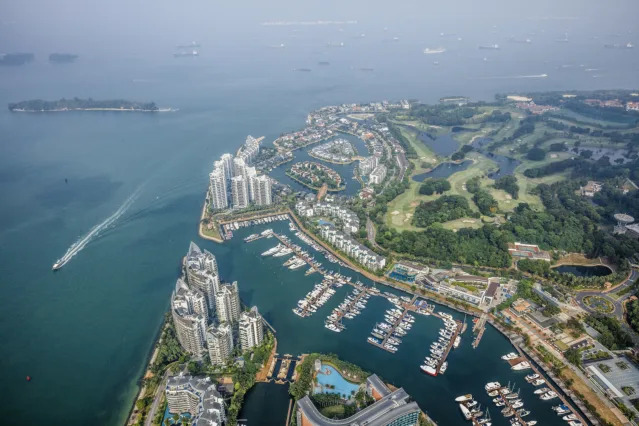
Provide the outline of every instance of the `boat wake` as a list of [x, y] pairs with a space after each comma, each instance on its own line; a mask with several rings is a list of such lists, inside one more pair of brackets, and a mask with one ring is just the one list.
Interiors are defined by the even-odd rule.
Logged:
[[74, 243], [69, 248], [65, 254], [53, 265], [53, 271], [58, 270], [68, 263], [71, 259], [81, 251], [94, 239], [99, 236], [101, 232], [113, 225], [130, 207], [135, 202], [141, 191], [142, 185], [135, 190], [113, 214], [100, 223], [94, 226], [88, 233], [81, 237]]

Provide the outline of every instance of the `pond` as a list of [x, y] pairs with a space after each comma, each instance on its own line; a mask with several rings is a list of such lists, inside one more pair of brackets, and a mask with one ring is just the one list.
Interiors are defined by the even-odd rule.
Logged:
[[437, 166], [430, 171], [425, 173], [419, 174], [413, 177], [414, 180], [419, 182], [423, 181], [428, 178], [446, 178], [450, 176], [455, 173], [465, 170], [472, 164], [473, 161], [467, 160], [460, 163], [452, 163], [450, 162], [442, 163]]
[[580, 265], [563, 265], [552, 269], [560, 273], [569, 273], [579, 277], [604, 276], [611, 274], [612, 272], [608, 267], [601, 265], [590, 266]]
[[488, 151], [483, 148], [486, 144], [492, 142], [492, 138], [477, 138], [471, 145], [479, 152], [494, 162], [498, 165], [498, 170], [488, 174], [488, 177], [495, 180], [503, 176], [512, 175], [519, 164], [522, 162], [513, 158], [493, 153]]
[[434, 153], [440, 156], [450, 156], [459, 149], [459, 145], [458, 141], [453, 138], [450, 133], [445, 134], [437, 137], [433, 139], [428, 133], [424, 132], [420, 132], [419, 135], [420, 140], [426, 144]]

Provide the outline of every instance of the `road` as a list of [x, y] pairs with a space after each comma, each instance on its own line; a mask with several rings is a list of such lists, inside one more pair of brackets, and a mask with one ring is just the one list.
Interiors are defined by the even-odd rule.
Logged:
[[584, 299], [589, 296], [599, 296], [613, 304], [614, 308], [613, 315], [618, 319], [623, 322], [623, 309], [622, 305], [623, 301], [632, 295], [631, 292], [627, 293], [619, 298], [614, 297], [611, 295], [615, 295], [630, 286], [634, 284], [639, 276], [639, 272], [633, 269], [629, 277], [620, 285], [610, 290], [605, 291], [590, 290], [580, 291], [575, 295], [575, 299], [582, 309], [588, 312], [595, 313], [597, 312], [584, 303]]
[[166, 383], [168, 378], [169, 368], [167, 368], [161, 381], [156, 391], [153, 402], [149, 411], [145, 419], [145, 426], [152, 426], [152, 422], [161, 400], [164, 393], [166, 387]]

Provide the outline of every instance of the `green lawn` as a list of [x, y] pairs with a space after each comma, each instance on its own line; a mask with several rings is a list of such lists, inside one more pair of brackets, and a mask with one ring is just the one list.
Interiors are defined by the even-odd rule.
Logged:
[[320, 411], [324, 416], [330, 419], [331, 418], [342, 418], [344, 415], [345, 407], [342, 405], [333, 405], [335, 406], [330, 406], [322, 408]]

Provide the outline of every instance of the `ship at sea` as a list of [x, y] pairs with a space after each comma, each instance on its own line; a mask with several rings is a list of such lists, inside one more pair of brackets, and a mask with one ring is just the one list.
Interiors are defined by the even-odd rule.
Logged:
[[199, 52], [195, 49], [194, 49], [190, 51], [177, 52], [172, 55], [175, 57], [190, 57], [199, 56]]
[[425, 48], [423, 52], [425, 54], [438, 54], [446, 52], [446, 49], [442, 47], [437, 47], [439, 48]]
[[498, 44], [493, 44], [491, 45], [480, 45], [478, 48], [481, 50], [499, 50], [500, 48]]
[[630, 49], [634, 48], [634, 44], [630, 42], [629, 42], [625, 44], [605, 44], [604, 46], [605, 48], [614, 49]]
[[4, 65], [15, 66], [23, 65], [34, 60], [34, 53], [9, 53], [7, 54], [0, 54], [0, 65]]

